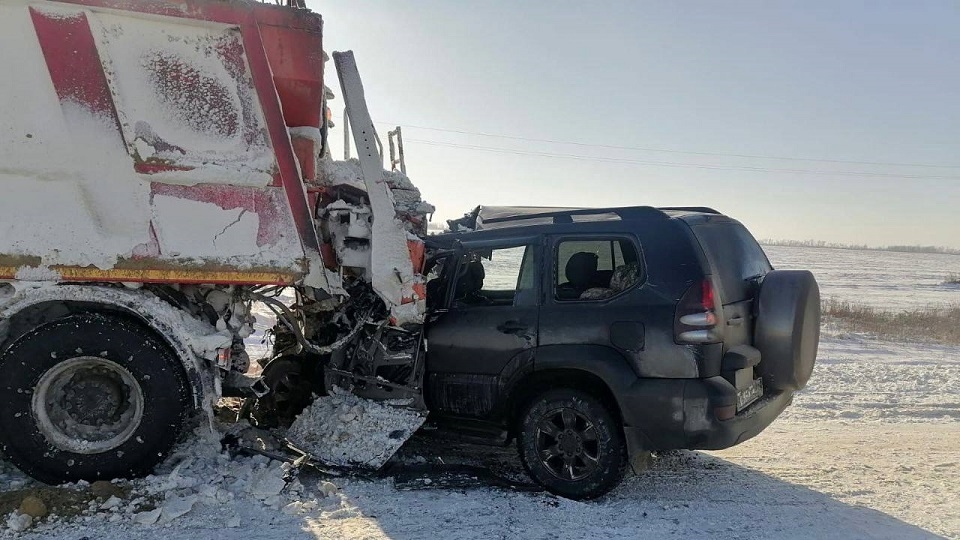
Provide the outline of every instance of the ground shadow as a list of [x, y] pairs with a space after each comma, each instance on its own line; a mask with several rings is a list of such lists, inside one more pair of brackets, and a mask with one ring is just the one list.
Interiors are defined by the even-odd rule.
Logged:
[[[304, 498], [320, 500], [309, 511], [290, 514], [262, 508], [255, 501], [241, 528], [223, 529], [223, 518], [214, 507], [194, 510], [209, 516], [209, 521], [194, 519], [191, 527], [159, 528], [119, 527], [104, 534], [103, 540], [163, 538], [170, 540], [213, 538], [228, 540], [266, 539], [271, 540], [364, 538], [448, 540], [473, 539], [659, 539], [664, 538], [733, 539], [926, 539], [942, 537], [873, 509], [846, 504], [828, 495], [702, 452], [678, 451], [656, 456], [650, 469], [638, 475], [630, 475], [617, 489], [601, 499], [579, 503], [540, 492], [512, 489], [483, 477], [451, 487], [439, 487], [426, 464], [488, 468], [499, 478], [517, 483], [527, 481], [513, 449], [472, 445], [419, 434], [401, 451], [395, 473], [419, 471], [422, 482], [395, 482], [393, 477], [330, 477], [304, 469], [299, 480], [310, 489]], [[82, 522], [68, 524], [56, 532], [55, 538], [95, 540]], [[316, 491], [317, 484], [330, 479], [341, 488], [333, 497], [322, 498]], [[27, 534], [27, 538], [47, 538], [51, 536]]]
[[[361, 526], [369, 534], [395, 539], [432, 538], [445, 539], [476, 538], [742, 538], [878, 538], [904, 539], [941, 537], [878, 511], [843, 503], [825, 494], [704, 453], [681, 451], [658, 456], [649, 471], [628, 477], [620, 487], [597, 501], [576, 502], [541, 493], [524, 493], [498, 487], [428, 489], [400, 490], [391, 485], [346, 484], [342, 492], [356, 510], [353, 523], [332, 524], [322, 519], [311, 522], [311, 536], [324, 538], [347, 533], [355, 526]], [[434, 444], [414, 441], [421, 458], [452, 463], [486, 464], [510, 473], [520, 468], [511, 450], [459, 444]]]

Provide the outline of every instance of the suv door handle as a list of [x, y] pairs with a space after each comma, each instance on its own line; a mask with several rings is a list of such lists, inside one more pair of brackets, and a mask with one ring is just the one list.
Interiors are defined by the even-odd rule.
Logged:
[[529, 329], [528, 325], [524, 324], [519, 321], [513, 320], [509, 320], [497, 326], [497, 330], [503, 333], [508, 334], [517, 334], [525, 332]]
[[740, 326], [744, 322], [742, 317], [738, 316], [727, 320], [727, 325], [730, 326]]

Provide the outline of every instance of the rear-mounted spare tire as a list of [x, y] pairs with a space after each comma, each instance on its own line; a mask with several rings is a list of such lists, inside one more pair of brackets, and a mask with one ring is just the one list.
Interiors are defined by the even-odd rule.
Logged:
[[811, 272], [800, 270], [770, 271], [764, 278], [760, 289], [754, 341], [756, 347], [761, 353], [761, 361], [758, 368], [766, 388], [782, 391], [795, 391], [803, 388], [811, 376], [815, 361], [819, 342], [820, 324], [820, 296], [818, 284]]

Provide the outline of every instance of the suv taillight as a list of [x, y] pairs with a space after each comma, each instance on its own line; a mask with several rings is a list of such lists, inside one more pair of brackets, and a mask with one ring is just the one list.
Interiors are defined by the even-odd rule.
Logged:
[[705, 278], [701, 282], [692, 284], [683, 295], [678, 305], [675, 320], [675, 338], [678, 343], [700, 344], [720, 342], [721, 338], [716, 330], [717, 322], [715, 289], [712, 282], [709, 278]]
[[715, 308], [715, 298], [712, 283], [709, 279], [704, 279], [701, 283], [701, 306], [705, 311], [712, 312]]

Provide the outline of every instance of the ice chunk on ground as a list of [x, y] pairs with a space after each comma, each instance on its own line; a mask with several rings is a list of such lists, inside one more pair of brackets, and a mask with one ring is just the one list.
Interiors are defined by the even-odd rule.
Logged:
[[14, 511], [7, 518], [6, 524], [9, 529], [14, 532], [22, 532], [29, 528], [32, 524], [32, 518], [30, 515], [21, 513], [18, 511]]
[[344, 466], [361, 466], [379, 469], [425, 421], [425, 415], [419, 411], [407, 408], [400, 402], [366, 400], [334, 386], [329, 396], [319, 397], [295, 420], [287, 433], [287, 437], [293, 444], [311, 455], [328, 463]]
[[282, 468], [278, 467], [267, 467], [258, 473], [254, 478], [251, 489], [251, 494], [258, 498], [265, 499], [269, 497], [279, 495], [287, 483], [283, 476], [284, 472]]
[[133, 521], [139, 524], [144, 525], [151, 525], [157, 522], [162, 512], [162, 508], [157, 508], [150, 511], [142, 512], [135, 514], [133, 518]]
[[337, 493], [338, 487], [331, 482], [327, 481], [321, 481], [318, 486], [318, 491], [325, 497], [329, 497]]
[[162, 507], [162, 511], [159, 522], [162, 523], [167, 523], [190, 512], [198, 498], [195, 494], [183, 497], [176, 497], [166, 500]]
[[113, 509], [117, 507], [122, 503], [122, 499], [112, 495], [99, 507], [102, 510], [109, 510]]

